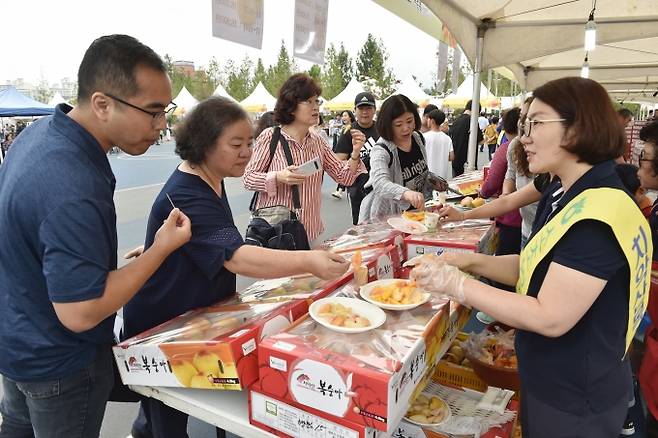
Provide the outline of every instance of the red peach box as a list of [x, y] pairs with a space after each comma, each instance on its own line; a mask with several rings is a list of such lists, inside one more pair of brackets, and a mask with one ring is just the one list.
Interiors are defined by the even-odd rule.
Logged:
[[[263, 391], [287, 402], [314, 409], [330, 420], [341, 419], [390, 433], [402, 418], [418, 385], [425, 382], [425, 376], [439, 359], [440, 343], [448, 326], [449, 304], [433, 298], [430, 302], [411, 310], [399, 312], [387, 311], [387, 320], [381, 328], [358, 334], [345, 334], [332, 331], [318, 324], [307, 316], [286, 331], [263, 340], [259, 346], [259, 366], [260, 384]], [[337, 291], [334, 295], [346, 296], [344, 291]]]
[[292, 402], [282, 400], [263, 391], [258, 381], [249, 388], [249, 419], [251, 424], [272, 434], [284, 438], [330, 437], [335, 438], [383, 438], [387, 435], [375, 429], [340, 418], [328, 420], [323, 412]]
[[233, 390], [243, 390], [258, 379], [257, 345], [264, 337], [282, 331], [308, 311], [308, 300], [296, 300], [286, 303], [218, 305], [194, 310], [186, 313], [145, 332], [122, 342], [112, 348], [123, 383], [129, 385], [138, 385]]
[[493, 254], [496, 245], [495, 232], [495, 227], [492, 221], [486, 220], [466, 220], [466, 221], [450, 223], [445, 224], [443, 228], [435, 232], [416, 235], [410, 235], [405, 238], [406, 255], [408, 259], [421, 255], [428, 254], [436, 254], [440, 255], [444, 252], [476, 252], [488, 254]]

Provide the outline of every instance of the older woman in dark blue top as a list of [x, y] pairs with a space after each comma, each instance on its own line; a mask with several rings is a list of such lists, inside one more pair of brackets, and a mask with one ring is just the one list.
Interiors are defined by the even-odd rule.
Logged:
[[[175, 206], [185, 213], [193, 223], [191, 240], [168, 257], [157, 272], [124, 308], [124, 338], [130, 337], [162, 323], [193, 308], [209, 305], [232, 296], [235, 292], [237, 274], [260, 278], [275, 278], [309, 272], [322, 278], [335, 278], [346, 271], [347, 263], [339, 256], [323, 251], [279, 251], [244, 244], [242, 237], [235, 225], [224, 186], [224, 177], [241, 177], [251, 156], [253, 128], [247, 115], [241, 107], [225, 98], [210, 98], [197, 106], [177, 130], [176, 151], [184, 161], [174, 171], [155, 200], [149, 217], [145, 247], [150, 246], [160, 225], [172, 208], [168, 195]], [[139, 417], [133, 427], [133, 437], [186, 437], [187, 415], [168, 407], [155, 399], [143, 399]]]

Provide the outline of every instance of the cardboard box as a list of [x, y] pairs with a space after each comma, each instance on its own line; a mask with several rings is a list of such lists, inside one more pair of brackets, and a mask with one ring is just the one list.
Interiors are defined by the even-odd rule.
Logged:
[[383, 438], [387, 436], [375, 429], [340, 418], [329, 420], [323, 417], [321, 412], [292, 402], [282, 400], [263, 391], [258, 381], [249, 390], [249, 420], [252, 425], [283, 438], [329, 437], [334, 438]]
[[[351, 265], [348, 272], [337, 280], [323, 280], [311, 275], [287, 277], [276, 279], [264, 280], [256, 282], [244, 290], [239, 292], [232, 302], [236, 303], [275, 302], [303, 299], [313, 301], [327, 296], [339, 288], [353, 280], [354, 275]], [[377, 247], [361, 251], [363, 263], [368, 267], [369, 281], [373, 281], [377, 279], [394, 278], [401, 265], [397, 247], [389, 245], [385, 247]], [[355, 253], [351, 252], [345, 252], [340, 255], [350, 261]]]
[[486, 220], [467, 220], [460, 222], [448, 223], [441, 229], [435, 232], [416, 235], [410, 235], [405, 238], [406, 258], [410, 259], [419, 255], [428, 254], [435, 254], [439, 255], [445, 252], [476, 252], [488, 254], [492, 254], [495, 249], [495, 227], [492, 221]]
[[[477, 194], [483, 182], [484, 177], [484, 173], [481, 169], [476, 171], [468, 172], [452, 179], [449, 184], [451, 188], [458, 190], [464, 196], [469, 196]], [[460, 195], [448, 194], [448, 200], [459, 196]]]
[[[307, 316], [286, 331], [264, 339], [259, 346], [259, 361], [260, 383], [262, 390], [284, 401], [315, 409], [329, 419], [339, 418], [390, 433], [402, 418], [419, 385], [440, 357], [441, 344], [449, 325], [449, 304], [435, 299], [412, 310], [401, 312], [387, 311], [387, 322], [378, 329], [358, 334], [342, 334], [322, 327]], [[350, 295], [347, 285], [331, 296]]]
[[377, 248], [383, 248], [393, 244], [399, 252], [398, 259], [403, 260], [404, 255], [403, 244], [404, 235], [402, 232], [392, 228], [384, 221], [354, 226], [349, 229], [343, 234], [327, 240], [319, 248], [330, 250], [337, 253], [353, 252], [356, 250], [367, 250]]
[[265, 336], [279, 332], [289, 326], [308, 311], [308, 300], [296, 300], [286, 303], [263, 303], [220, 305], [193, 310], [123, 342], [112, 348], [123, 383], [130, 385], [139, 385], [232, 390], [242, 390], [258, 379], [257, 345]]

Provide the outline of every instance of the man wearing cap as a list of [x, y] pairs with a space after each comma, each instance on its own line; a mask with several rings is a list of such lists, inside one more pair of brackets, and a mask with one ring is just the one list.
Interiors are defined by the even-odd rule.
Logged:
[[[352, 159], [356, 160], [361, 159], [369, 172], [370, 168], [369, 158], [371, 149], [380, 137], [375, 127], [374, 118], [376, 109], [375, 98], [373, 94], [369, 92], [358, 93], [355, 99], [355, 113], [356, 123], [351, 127], [364, 133], [366, 141], [360, 152], [360, 156], [352, 157], [352, 136], [350, 131], [343, 133], [339, 138], [335, 150], [336, 154], [340, 159], [345, 160]], [[362, 200], [365, 196], [364, 186], [370, 176], [366, 173], [358, 176], [353, 185], [347, 188], [352, 212], [353, 223], [355, 226], [358, 222], [359, 212]]]

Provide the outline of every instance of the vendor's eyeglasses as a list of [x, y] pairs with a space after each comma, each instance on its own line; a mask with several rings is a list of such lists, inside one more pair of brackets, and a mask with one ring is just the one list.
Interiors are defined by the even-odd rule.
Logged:
[[539, 124], [555, 122], [562, 122], [567, 120], [563, 118], [557, 119], [534, 120], [527, 118], [524, 123], [520, 125], [521, 131], [524, 136], [530, 136], [532, 129], [533, 124]]
[[645, 150], [642, 150], [640, 153], [638, 161], [641, 165], [642, 162], [651, 162], [655, 160], [652, 158], [646, 158], [645, 155]]
[[170, 102], [168, 106], [165, 110], [161, 111], [150, 111], [130, 103], [111, 94], [105, 93], [110, 98], [125, 105], [135, 109], [151, 116], [152, 118], [152, 126], [156, 126], [160, 122], [173, 114], [177, 107], [173, 102]]

